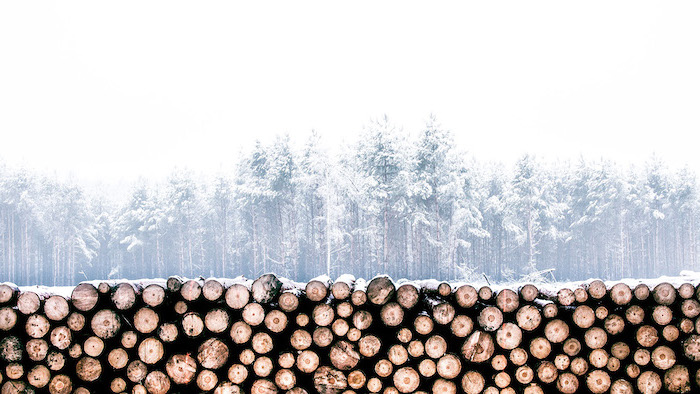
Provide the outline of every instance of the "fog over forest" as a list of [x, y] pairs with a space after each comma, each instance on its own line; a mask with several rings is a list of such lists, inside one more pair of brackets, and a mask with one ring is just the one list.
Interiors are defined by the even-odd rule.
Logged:
[[124, 203], [108, 196], [91, 197], [80, 184], [0, 163], [0, 280], [21, 284], [68, 285], [86, 279], [164, 277], [177, 274], [187, 276], [255, 276], [271, 271], [300, 281], [319, 275], [351, 273], [361, 278], [386, 273], [395, 278], [484, 279], [494, 282], [540, 278], [556, 280], [658, 276], [698, 268], [698, 233], [695, 227], [700, 210], [696, 173], [687, 169], [672, 170], [655, 156], [636, 166], [604, 160], [553, 161], [526, 155], [512, 165], [481, 162], [455, 147], [453, 136], [433, 118], [412, 137], [386, 118], [370, 122], [355, 142], [344, 149], [331, 149], [320, 134], [313, 133], [307, 141], [293, 141], [282, 135], [269, 144], [260, 143], [237, 159], [237, 167], [205, 179], [187, 170], [175, 170], [166, 182], [136, 182]]

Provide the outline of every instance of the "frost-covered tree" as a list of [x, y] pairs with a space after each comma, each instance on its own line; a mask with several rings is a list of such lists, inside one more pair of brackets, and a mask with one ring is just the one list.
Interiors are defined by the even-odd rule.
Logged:
[[189, 276], [257, 276], [268, 270], [303, 281], [322, 274], [352, 273], [366, 278], [380, 273], [412, 278], [514, 280], [522, 277], [568, 279], [636, 277], [674, 274], [683, 269], [698, 269], [698, 219], [700, 204], [696, 174], [688, 168], [673, 170], [656, 156], [639, 166], [624, 166], [605, 160], [580, 160], [572, 162], [550, 162], [525, 155], [513, 165], [480, 162], [456, 148], [451, 133], [440, 126], [434, 117], [412, 135], [383, 118], [370, 122], [355, 142], [333, 147], [315, 132], [304, 142], [281, 136], [239, 154], [238, 164], [212, 178], [177, 169], [165, 182], [137, 182], [124, 202], [87, 193], [77, 184], [0, 163], [0, 281], [13, 281], [19, 284], [72, 284], [83, 279], [162, 277], [175, 274]]
[[407, 179], [406, 174], [407, 152], [405, 140], [405, 136], [398, 127], [389, 122], [388, 117], [384, 117], [371, 122], [360, 138], [356, 151], [358, 168], [363, 175], [368, 178], [368, 205], [364, 206], [363, 211], [372, 219], [372, 224], [377, 230], [369, 241], [372, 249], [367, 257], [375, 264], [377, 273], [389, 271], [391, 259], [396, 261], [396, 249], [391, 240], [392, 236], [398, 233], [401, 210], [405, 204], [405, 194], [401, 193]]

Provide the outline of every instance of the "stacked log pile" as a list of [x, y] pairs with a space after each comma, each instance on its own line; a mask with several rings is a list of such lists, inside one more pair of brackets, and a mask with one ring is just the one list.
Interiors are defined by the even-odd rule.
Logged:
[[269, 273], [256, 280], [228, 285], [216, 280], [185, 280], [173, 277], [163, 284], [105, 283], [82, 283], [73, 289], [71, 297], [22, 292], [12, 285], [0, 284], [0, 394], [44, 392], [55, 394], [82, 393], [291, 393], [438, 393], [615, 393], [700, 392], [700, 292], [691, 284], [630, 287], [622, 282], [609, 287], [597, 280], [580, 287], [546, 294], [533, 285], [495, 291], [490, 288], [444, 283], [426, 289], [409, 282], [397, 284], [385, 277], [375, 277], [365, 287], [348, 280], [311, 280], [302, 288], [286, 285]]

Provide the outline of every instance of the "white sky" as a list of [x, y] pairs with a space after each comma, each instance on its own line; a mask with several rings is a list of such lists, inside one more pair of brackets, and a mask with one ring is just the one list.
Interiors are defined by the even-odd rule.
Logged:
[[209, 172], [233, 161], [241, 145], [249, 146], [256, 137], [267, 141], [276, 133], [289, 133], [293, 139], [303, 139], [315, 128], [333, 145], [354, 137], [371, 118], [386, 114], [407, 131], [417, 131], [431, 112], [456, 135], [458, 144], [480, 158], [509, 162], [526, 151], [546, 157], [606, 156], [621, 162], [642, 161], [654, 152], [674, 165], [688, 163], [700, 172], [700, 157], [695, 139], [700, 126], [700, 2], [593, 1], [379, 2], [224, 2], [134, 1], [104, 2], [91, 0], [48, 3], [22, 1], [0, 2], [0, 158], [11, 164], [21, 164], [89, 180], [119, 180], [162, 176], [178, 165]]

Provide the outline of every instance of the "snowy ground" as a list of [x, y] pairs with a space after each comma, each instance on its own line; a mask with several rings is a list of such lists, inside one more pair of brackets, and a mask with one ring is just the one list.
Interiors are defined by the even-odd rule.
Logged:
[[[700, 285], [700, 272], [690, 271], [681, 271], [678, 276], [665, 276], [644, 279], [628, 278], [617, 280], [605, 281], [608, 288], [618, 283], [623, 282], [633, 288], [637, 285], [643, 283], [652, 288], [660, 283], [667, 282], [677, 287], [684, 283], [690, 283], [696, 286]], [[559, 289], [566, 288], [574, 289], [591, 282], [594, 278], [582, 281], [562, 282], [534, 283], [545, 296], [554, 296]], [[21, 286], [20, 291], [31, 291], [41, 295], [61, 295], [69, 298], [74, 287], [70, 286]], [[491, 285], [484, 280], [475, 282], [449, 281], [454, 290], [463, 284], [469, 284], [477, 288], [486, 285], [496, 291], [506, 288], [516, 290], [528, 282], [515, 282]], [[86, 281], [96, 286], [103, 281], [113, 285], [124, 282], [128, 282], [140, 287], [144, 287], [151, 284], [165, 286], [167, 279], [161, 278], [145, 279], [132, 280], [122, 279]], [[422, 280], [412, 280], [400, 279], [394, 282], [398, 285], [410, 283], [420, 289], [435, 289], [442, 282], [434, 279]], [[197, 278], [202, 282], [208, 279], [215, 279], [227, 287], [236, 284], [243, 284], [250, 288], [254, 280], [240, 276], [233, 278]], [[335, 280], [354, 284], [354, 288], [363, 290], [370, 281], [345, 274]], [[286, 278], [280, 278], [283, 283], [283, 290], [299, 292], [304, 289], [306, 282], [296, 282]], [[329, 277], [324, 275], [313, 279], [332, 284], [333, 280]]]

